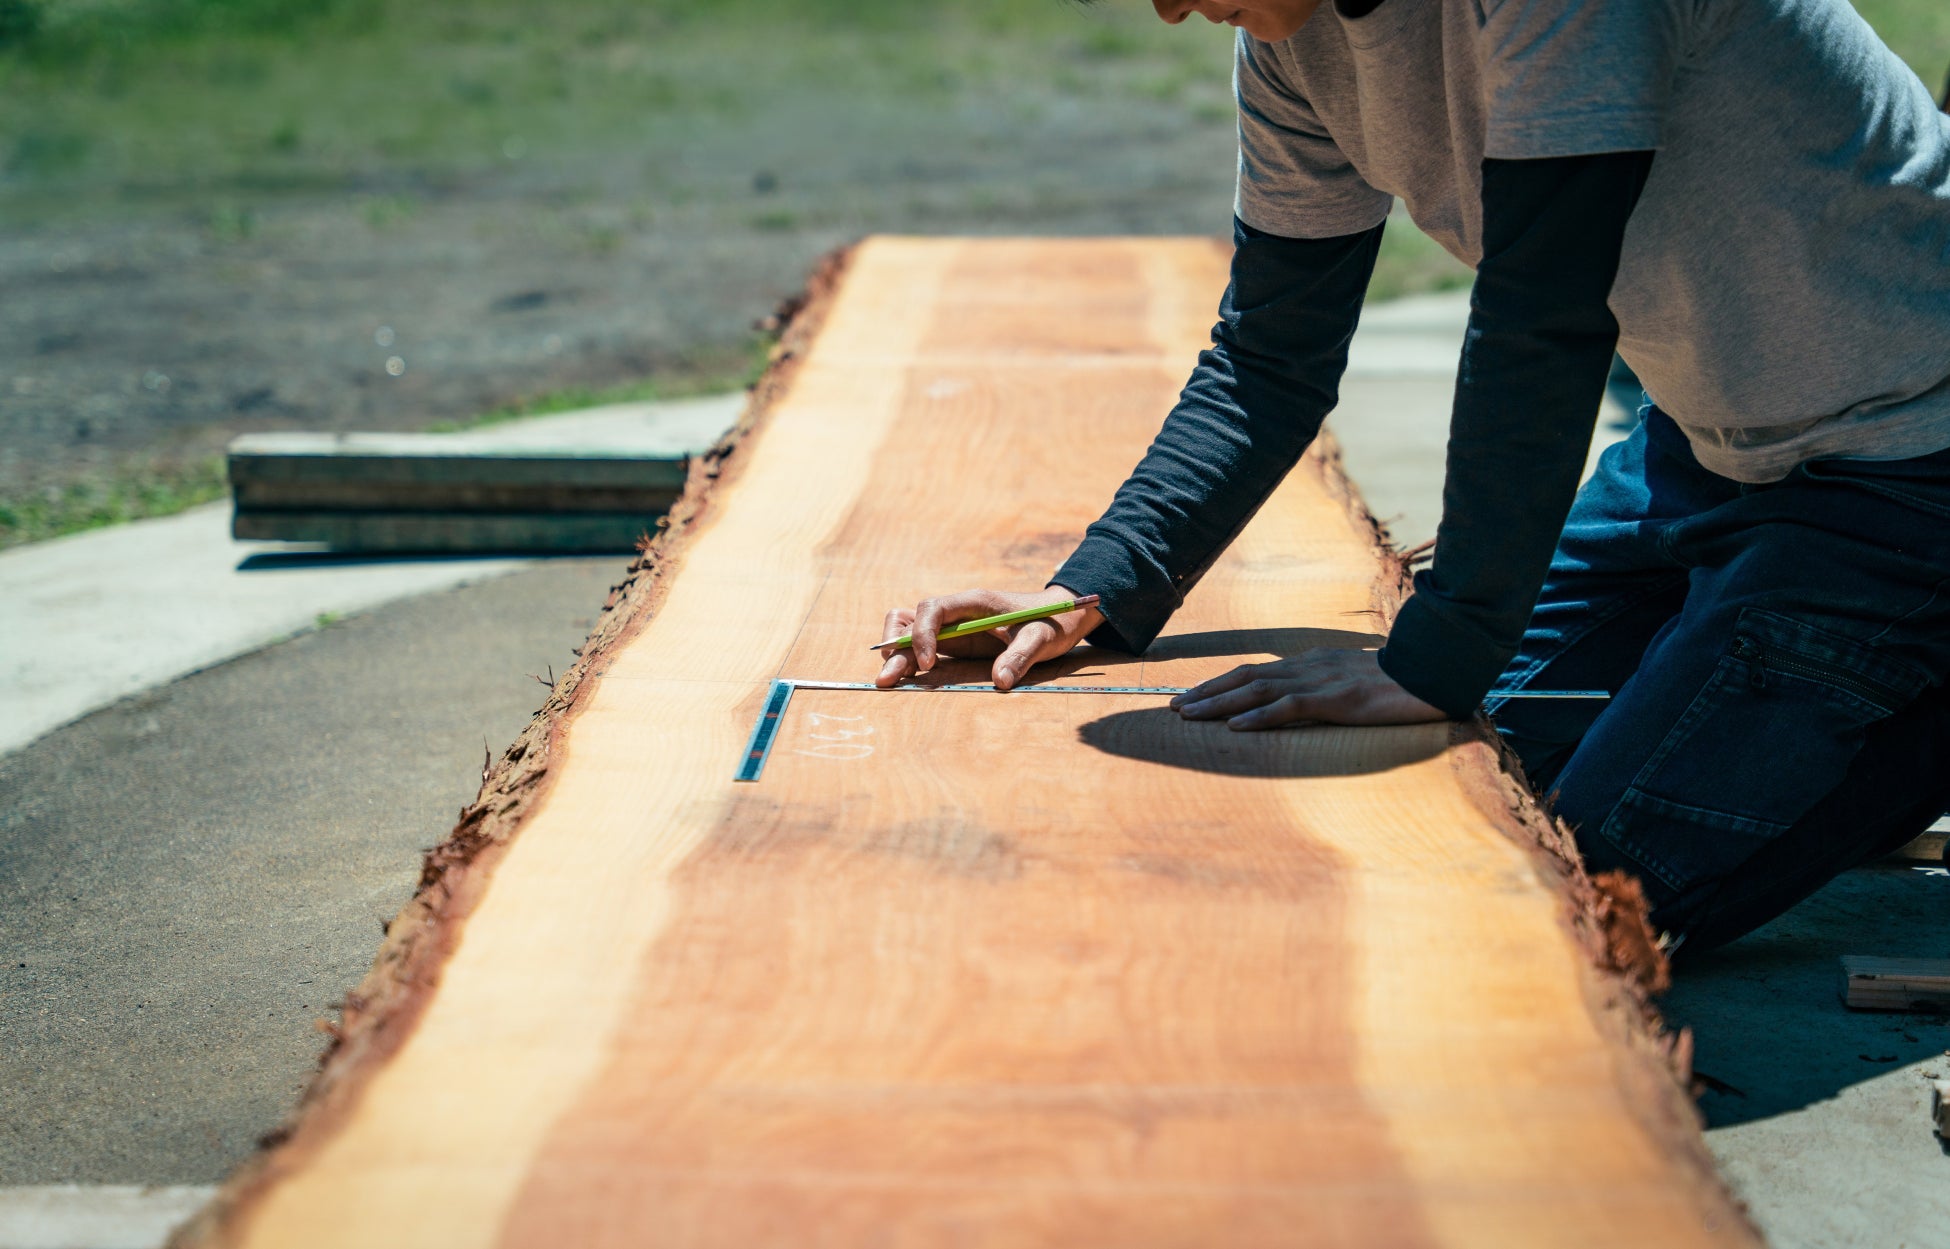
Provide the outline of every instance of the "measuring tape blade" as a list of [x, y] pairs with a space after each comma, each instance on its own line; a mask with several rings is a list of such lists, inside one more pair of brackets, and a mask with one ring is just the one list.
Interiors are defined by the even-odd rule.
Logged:
[[[1190, 691], [1183, 687], [1033, 685], [1000, 692], [991, 684], [960, 684], [939, 686], [907, 685], [880, 687], [869, 683], [784, 679], [773, 680], [764, 707], [759, 716], [734, 779], [741, 782], [759, 781], [795, 690], [932, 693], [970, 692], [1013, 695], [1065, 694], [1178, 696]], [[1523, 690], [1491, 693], [1485, 701], [1519, 699], [1610, 699], [1610, 693], [1602, 690]]]
[[[1187, 687], [1030, 685], [1002, 692], [989, 683], [931, 686], [910, 684], [882, 687], [868, 683], [807, 680], [790, 681], [795, 688], [811, 690], [932, 693], [967, 692], [1022, 694], [1043, 693], [1159, 695], [1174, 696], [1190, 692]], [[1562, 690], [1535, 690], [1493, 691], [1486, 695], [1486, 701], [1518, 699], [1610, 699], [1608, 690]]]
[[1488, 703], [1517, 699], [1586, 699], [1609, 700], [1611, 696], [1610, 692], [1602, 690], [1531, 690], [1493, 691], [1485, 695], [1484, 701]]

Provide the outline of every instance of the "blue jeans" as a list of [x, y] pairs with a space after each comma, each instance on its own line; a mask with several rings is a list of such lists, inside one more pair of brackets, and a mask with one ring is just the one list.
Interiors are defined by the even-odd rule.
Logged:
[[1693, 951], [1731, 940], [1787, 909], [1842, 871], [1885, 853], [1929, 827], [1950, 796], [1950, 450], [1906, 461], [1816, 460], [1776, 483], [1749, 486], [1706, 471], [1668, 415], [1649, 406], [1631, 437], [1606, 451], [1568, 518], [1523, 644], [1496, 688], [1595, 688], [1613, 691], [1610, 702], [1488, 699], [1495, 722], [1537, 790], [1570, 826], [1591, 872], [1622, 869], [1641, 879], [1651, 902], [1653, 924]]

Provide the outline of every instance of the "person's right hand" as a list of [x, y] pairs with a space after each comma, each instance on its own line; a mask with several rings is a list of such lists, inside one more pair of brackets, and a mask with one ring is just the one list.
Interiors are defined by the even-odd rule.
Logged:
[[882, 688], [892, 687], [906, 676], [931, 671], [939, 656], [960, 657], [994, 656], [991, 675], [997, 690], [1012, 689], [1032, 665], [1062, 656], [1104, 621], [1094, 606], [943, 642], [936, 638], [941, 629], [960, 622], [1078, 598], [1075, 592], [1057, 585], [1041, 591], [1024, 593], [977, 589], [926, 599], [913, 609], [899, 608], [888, 612], [882, 637], [894, 638], [910, 632], [914, 636], [911, 648], [882, 648], [885, 662], [874, 684]]

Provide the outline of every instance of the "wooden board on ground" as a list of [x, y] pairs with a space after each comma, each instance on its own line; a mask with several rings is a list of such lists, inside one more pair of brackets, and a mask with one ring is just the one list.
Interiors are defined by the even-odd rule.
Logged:
[[1887, 857], [1889, 861], [1904, 863], [1930, 863], [1950, 866], [1950, 819], [1941, 820], [1930, 829], [1899, 848]]
[[[862, 680], [885, 608], [962, 585], [1040, 586], [1143, 450], [1205, 339], [1224, 280], [1225, 251], [1207, 240], [869, 240], [796, 325], [737, 446], [700, 464], [666, 535], [616, 597], [587, 653], [429, 861], [422, 894], [400, 917], [289, 1137], [242, 1176], [183, 1243], [264, 1246], [1008, 1245], [1681, 1246], [1756, 1243], [1712, 1171], [1669, 1053], [1619, 962], [1654, 969], [1641, 919], [1583, 879], [1476, 729], [1443, 725], [1249, 734], [1186, 723], [1146, 695], [1016, 696], [810, 691], [796, 697], [762, 782], [731, 779], [771, 678]], [[1401, 575], [1327, 458], [1312, 454], [1253, 521], [1142, 660], [1085, 650], [1043, 678], [1076, 684], [1186, 685], [1244, 662], [1321, 646], [1371, 646], [1398, 598]], [[949, 663], [939, 680], [979, 680], [979, 669]]]
[[440, 434], [275, 432], [239, 436], [228, 447], [228, 473], [234, 501], [233, 536], [242, 539], [321, 543], [345, 552], [444, 551], [632, 551], [682, 491], [691, 457], [711, 447], [725, 429], [721, 403], [621, 404], [507, 426]]
[[637, 509], [598, 512], [456, 512], [325, 510], [238, 511], [233, 517], [232, 536], [240, 540], [263, 540], [322, 545], [342, 554], [426, 554], [620, 553], [636, 550], [658, 528], [658, 521], [677, 496], [675, 490], [644, 501]]
[[1898, 958], [1851, 955], [1841, 957], [1841, 996], [1849, 1008], [1868, 1010], [1950, 1012], [1950, 959]]

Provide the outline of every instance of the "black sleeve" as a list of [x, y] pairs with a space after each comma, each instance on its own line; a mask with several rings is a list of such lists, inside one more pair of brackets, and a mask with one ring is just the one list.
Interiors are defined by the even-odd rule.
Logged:
[[1299, 240], [1266, 235], [1235, 220], [1231, 276], [1212, 338], [1157, 438], [1106, 510], [1051, 581], [1081, 593], [1099, 593], [1106, 624], [1089, 637], [1093, 644], [1134, 652], [1146, 649], [1190, 590], [1300, 458], [1332, 408], [1384, 226], [1331, 239]]
[[1606, 303], [1618, 268], [1625, 228], [1651, 167], [1653, 152], [1645, 151], [1520, 161], [1486, 160], [1483, 165], [1484, 255], [1477, 271], [1453, 409], [1441, 519], [1432, 566], [1418, 575], [1379, 658], [1384, 671], [1416, 696], [1459, 719], [1469, 716], [1516, 651], [1581, 476], [1619, 328]]

